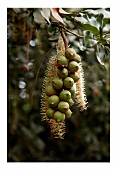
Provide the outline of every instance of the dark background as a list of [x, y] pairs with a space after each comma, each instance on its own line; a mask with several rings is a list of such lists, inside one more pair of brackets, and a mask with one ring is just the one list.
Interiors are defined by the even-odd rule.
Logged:
[[[7, 15], [8, 45], [8, 143], [7, 149], [8, 153], [8, 162], [43, 162], [47, 161], [58, 162], [96, 162], [100, 161], [105, 162], [110, 162], [110, 89], [110, 80], [109, 61], [107, 60], [105, 64], [107, 70], [102, 69], [95, 56], [95, 51], [93, 48], [82, 52], [78, 49], [76, 44], [78, 40], [75, 36], [67, 35], [67, 39], [69, 43], [82, 57], [82, 61], [84, 72], [86, 92], [88, 103], [88, 107], [87, 111], [81, 112], [80, 111], [75, 103], [71, 108], [73, 112], [72, 116], [66, 120], [66, 132], [64, 140], [58, 139], [54, 139], [52, 134], [50, 134], [50, 130], [46, 123], [41, 121], [40, 110], [40, 103], [42, 86], [44, 73], [47, 67], [47, 64], [50, 56], [55, 55], [56, 52], [54, 46], [56, 42], [49, 41], [49, 36], [47, 32], [47, 25], [40, 25], [38, 36], [38, 42], [37, 44], [36, 32], [35, 28], [32, 28], [27, 25], [26, 17], [27, 13], [20, 14], [16, 14], [10, 7], [7, 11]], [[73, 30], [77, 30], [75, 26], [71, 26]], [[28, 42], [32, 39], [30, 46]], [[50, 53], [48, 51], [53, 47]], [[37, 76], [37, 82], [36, 79], [36, 74]]]

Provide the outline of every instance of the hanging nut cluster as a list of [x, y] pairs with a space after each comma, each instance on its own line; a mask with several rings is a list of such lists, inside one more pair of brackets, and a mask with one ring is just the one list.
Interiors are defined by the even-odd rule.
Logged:
[[74, 97], [81, 108], [81, 110], [85, 110], [86, 108], [86, 98], [84, 92], [84, 84], [83, 73], [80, 56], [76, 53], [74, 49], [70, 48], [65, 49], [64, 44], [62, 37], [60, 37], [57, 46], [57, 54], [55, 57], [51, 57], [47, 68], [43, 85], [42, 94], [42, 119], [47, 121], [50, 125], [51, 130], [57, 137], [62, 138], [65, 132], [65, 119], [70, 117], [72, 114], [72, 112], [70, 108], [74, 103], [73, 99]]

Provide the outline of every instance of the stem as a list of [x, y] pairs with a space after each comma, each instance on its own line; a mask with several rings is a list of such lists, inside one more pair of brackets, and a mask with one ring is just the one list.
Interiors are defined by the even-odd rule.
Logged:
[[62, 27], [64, 30], [78, 37], [79, 38], [83, 38], [83, 36], [76, 34], [64, 27]]
[[[83, 38], [83, 36], [81, 35], [76, 34], [63, 26], [58, 24], [59, 23], [56, 23], [52, 22], [55, 24], [60, 28], [58, 29], [63, 29], [67, 32], [69, 32], [69, 33], [74, 35], [79, 38]], [[77, 26], [78, 28], [78, 25]]]
[[66, 50], [68, 48], [68, 44], [66, 38], [64, 31], [61, 29], [60, 28], [61, 35], [63, 39], [65, 47]]

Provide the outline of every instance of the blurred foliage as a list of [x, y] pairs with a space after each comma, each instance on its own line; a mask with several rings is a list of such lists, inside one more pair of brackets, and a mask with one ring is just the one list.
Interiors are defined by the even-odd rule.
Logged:
[[[98, 161], [108, 162], [110, 158], [110, 82], [109, 43], [110, 43], [109, 38], [110, 32], [109, 24], [110, 20], [109, 15], [109, 8], [105, 9], [100, 9], [96, 8], [90, 9], [86, 9], [68, 8], [64, 9], [55, 8], [53, 11], [49, 9], [21, 8], [10, 9], [10, 7], [7, 12], [8, 20], [7, 26], [8, 34], [7, 32], [8, 44], [8, 161], [13, 162], [39, 162], [48, 161], [71, 162], [75, 161], [79, 162]], [[72, 107], [73, 115], [66, 122], [66, 132], [64, 140], [55, 139], [50, 132], [50, 130], [46, 123], [41, 121], [40, 110], [40, 104], [42, 85], [44, 73], [46, 69], [49, 58], [51, 55], [55, 55], [55, 45], [59, 36], [59, 28], [64, 28], [69, 45], [75, 49], [78, 54], [82, 57], [82, 61], [84, 72], [88, 105], [87, 111], [81, 112], [75, 103]]]

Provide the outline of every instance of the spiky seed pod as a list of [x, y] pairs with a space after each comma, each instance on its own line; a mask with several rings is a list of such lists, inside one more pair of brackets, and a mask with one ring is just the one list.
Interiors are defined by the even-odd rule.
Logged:
[[55, 110], [51, 108], [49, 108], [46, 113], [47, 117], [50, 118], [54, 118], [54, 116]]
[[68, 75], [68, 70], [65, 68], [61, 68], [63, 69], [58, 69], [57, 76], [58, 74], [58, 77], [63, 79], [67, 77]]
[[57, 94], [57, 92], [53, 87], [52, 85], [48, 85], [47, 87], [46, 85], [45, 91], [47, 96], [49, 96]]
[[81, 62], [81, 57], [77, 54], [75, 54], [74, 58], [72, 59], [78, 63]]
[[68, 65], [68, 59], [64, 56], [62, 55], [58, 57], [57, 62], [58, 67], [63, 67]]
[[52, 95], [52, 96], [48, 98], [48, 102], [49, 106], [53, 108], [53, 107], [57, 107], [60, 100], [58, 96], [56, 95]]
[[65, 52], [65, 56], [69, 59], [73, 59], [76, 53], [74, 49], [72, 48], [67, 48]]
[[54, 119], [48, 118], [46, 114], [46, 113], [49, 108], [49, 106], [48, 101], [47, 103], [49, 97], [47, 95], [45, 91], [45, 87], [49, 85], [52, 85], [52, 80], [57, 77], [57, 69], [58, 71], [57, 64], [57, 58], [61, 55], [65, 55], [65, 49], [63, 40], [61, 36], [60, 36], [56, 47], [57, 49], [57, 55], [50, 58], [49, 62], [47, 66], [47, 71], [46, 69], [44, 80], [43, 79], [42, 91], [41, 108], [41, 114], [42, 120], [47, 122], [50, 127], [51, 131], [51, 133], [53, 133], [56, 139], [57, 138], [64, 139], [65, 129], [65, 121], [59, 122]]
[[62, 79], [58, 78], [54, 78], [52, 81], [52, 84], [55, 89], [61, 89], [63, 87], [63, 83]]
[[61, 111], [56, 111], [54, 115], [54, 119], [57, 121], [64, 121], [65, 119], [65, 114], [60, 112]]
[[52, 81], [56, 76], [57, 78], [57, 69], [56, 65], [57, 63], [57, 59], [55, 56], [51, 57], [48, 64], [47, 65], [47, 71], [46, 69], [44, 80], [43, 79], [42, 92], [41, 107], [41, 113], [42, 119], [43, 121], [47, 121], [48, 123], [49, 119], [46, 114], [47, 109], [48, 111], [49, 106], [47, 100], [48, 102], [48, 97], [46, 93], [45, 88], [50, 85], [52, 85]]
[[69, 105], [70, 108], [74, 103], [73, 99], [71, 97], [68, 101]]
[[71, 61], [70, 63], [69, 61], [68, 69], [70, 72], [74, 72], [78, 71], [79, 67], [78, 68], [78, 63], [75, 61]]
[[[52, 84], [53, 79], [58, 78], [58, 77], [64, 79], [61, 77], [59, 77], [58, 72], [58, 68], [57, 61], [58, 57], [63, 56], [65, 56], [65, 48], [64, 43], [62, 37], [59, 37], [59, 39], [56, 47], [57, 51], [57, 55], [55, 57], [51, 57], [49, 61], [45, 75], [44, 81], [43, 82], [41, 106], [41, 110], [42, 120], [46, 120], [47, 122], [50, 126], [51, 131], [55, 136], [55, 138], [59, 138], [62, 139], [64, 138], [65, 130], [65, 118], [66, 118], [70, 117], [72, 113], [70, 109], [69, 109], [64, 113], [66, 113], [66, 117], [65, 114], [62, 112], [58, 111], [58, 103], [57, 105], [54, 99], [55, 105], [53, 103], [52, 106], [49, 106], [52, 104], [49, 104], [48, 99], [51, 101], [49, 98], [53, 96], [53, 95], [49, 97], [47, 92], [47, 95], [45, 87], [50, 85], [54, 87]], [[87, 108], [86, 104], [86, 99], [84, 91], [84, 83], [82, 66], [80, 62], [79, 62], [80, 60], [76, 54], [75, 53], [76, 57], [74, 55], [74, 59], [73, 61], [73, 56], [72, 54], [72, 59], [68, 59], [72, 62], [76, 62], [78, 64], [79, 68], [77, 71], [78, 74], [80, 78], [78, 80], [69, 90], [64, 90], [64, 87], [66, 86], [62, 86], [58, 91], [55, 89], [59, 95], [60, 99], [61, 100], [65, 102], [67, 101], [70, 107], [72, 106], [74, 102], [72, 98], [71, 97], [75, 92], [75, 98], [78, 103], [79, 107], [80, 105], [81, 110], [85, 110]], [[73, 73], [71, 72], [76, 72], [76, 70], [71, 70], [73, 71], [69, 70], [69, 75]], [[72, 69], [72, 65], [71, 67], [65, 66], [67, 70], [68, 68]], [[56, 111], [49, 110], [51, 109], [55, 110]], [[55, 115], [55, 112], [59, 112], [58, 114], [56, 113]], [[54, 108], [55, 109], [49, 107], [56, 107]], [[60, 103], [60, 102], [61, 101], [57, 102]], [[53, 117], [54, 114], [54, 119]]]
[[80, 78], [78, 73], [76, 72], [72, 73], [69, 74], [69, 76], [75, 81], [73, 82], [77, 82], [79, 78]]
[[65, 46], [63, 40], [63, 39], [60, 35], [58, 42], [56, 46], [57, 54], [57, 58], [62, 55], [65, 56]]
[[69, 108], [67, 112], [65, 112], [65, 118], [69, 118], [71, 116], [72, 112]]
[[63, 114], [64, 113], [69, 109], [69, 104], [67, 102], [63, 101], [61, 101], [58, 105], [59, 112], [60, 110]]
[[60, 96], [60, 100], [67, 101], [71, 98], [71, 93], [67, 90], [63, 90], [62, 92], [61, 90]]
[[71, 88], [73, 86], [74, 82], [74, 80], [70, 77], [66, 77], [63, 82], [65, 87], [67, 88]]
[[81, 109], [81, 111], [88, 109], [87, 108], [87, 101], [85, 93], [84, 78], [84, 72], [83, 71], [81, 61], [79, 64], [79, 68], [78, 73], [80, 78], [79, 79], [76, 83], [76, 90], [75, 97], [78, 104]]
[[60, 122], [62, 121], [57, 121], [54, 119], [50, 119], [48, 122], [49, 126], [50, 124], [51, 133], [55, 134], [54, 135], [54, 138], [64, 139], [65, 129], [65, 122], [64, 121]]
[[74, 82], [74, 84], [69, 90], [72, 96], [75, 94], [76, 90], [76, 84]]

